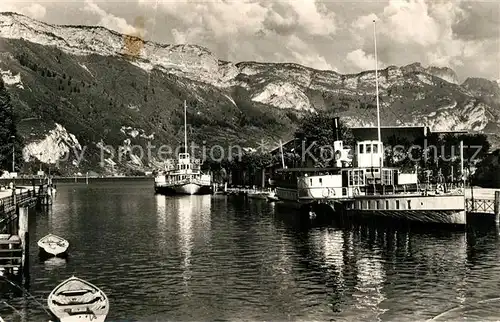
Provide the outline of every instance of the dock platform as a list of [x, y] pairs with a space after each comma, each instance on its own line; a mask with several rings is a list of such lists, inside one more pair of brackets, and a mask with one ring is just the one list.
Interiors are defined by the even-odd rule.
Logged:
[[[36, 206], [47, 206], [52, 204], [53, 194], [52, 188], [48, 185], [44, 184], [36, 186], [29, 186], [13, 187], [9, 189], [0, 190], [0, 270], [1, 274], [12, 274], [17, 275], [22, 272], [24, 277], [29, 276], [29, 249], [28, 212], [29, 208]], [[29, 280], [26, 277], [25, 281]]]
[[21, 267], [22, 263], [22, 253], [21, 240], [18, 235], [4, 234], [0, 234], [0, 269], [3, 274], [13, 274], [17, 272]]

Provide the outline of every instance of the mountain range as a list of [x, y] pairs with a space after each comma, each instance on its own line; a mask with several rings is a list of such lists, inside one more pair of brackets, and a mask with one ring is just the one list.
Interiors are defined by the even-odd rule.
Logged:
[[[333, 111], [350, 126], [376, 126], [375, 71], [366, 71], [356, 74], [342, 74], [332, 71], [321, 71], [295, 64], [279, 63], [245, 62], [236, 63], [220, 60], [207, 49], [196, 45], [174, 45], [160, 44], [121, 34], [102, 27], [50, 25], [15, 13], [0, 13], [0, 72], [10, 94], [19, 123], [18, 128], [26, 143], [23, 153], [27, 164], [57, 164], [62, 174], [92, 170], [108, 173], [126, 173], [158, 167], [157, 151], [153, 150], [151, 157], [141, 157], [136, 146], [146, 147], [148, 143], [156, 147], [167, 144], [173, 147], [183, 144], [183, 101], [187, 100], [188, 137], [199, 145], [205, 144], [207, 149], [216, 144], [228, 148], [231, 144], [255, 148], [261, 141], [273, 148], [280, 139], [285, 140], [292, 136], [303, 114], [323, 110]], [[453, 70], [414, 63], [403, 67], [391, 66], [379, 71], [381, 125], [426, 125], [435, 131], [466, 130], [488, 134], [493, 146], [498, 148], [500, 140], [500, 88], [498, 82], [479, 78], [469, 78], [460, 84]]]

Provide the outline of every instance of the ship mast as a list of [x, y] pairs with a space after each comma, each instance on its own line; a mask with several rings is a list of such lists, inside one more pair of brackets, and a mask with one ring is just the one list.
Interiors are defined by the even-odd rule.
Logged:
[[184, 153], [187, 153], [187, 107], [186, 100], [184, 100], [184, 134], [184, 149], [185, 147]]
[[[374, 50], [375, 66], [376, 88], [376, 95], [377, 117], [377, 131], [379, 144], [381, 144], [381, 136], [380, 119], [380, 115], [379, 96], [378, 75], [378, 64], [377, 53], [376, 32], [376, 22], [374, 19], [373, 22], [374, 30], [373, 28], [374, 36]], [[381, 157], [380, 160], [380, 167], [382, 167], [383, 157]], [[382, 154], [382, 151], [378, 152]], [[379, 175], [382, 175], [381, 171]], [[382, 148], [382, 146], [379, 147]]]

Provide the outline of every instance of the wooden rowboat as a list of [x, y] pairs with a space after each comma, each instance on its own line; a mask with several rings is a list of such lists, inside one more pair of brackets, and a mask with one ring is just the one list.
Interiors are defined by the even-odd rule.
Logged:
[[48, 254], [55, 256], [65, 254], [69, 246], [69, 242], [66, 240], [58, 236], [51, 234], [49, 234], [42, 238], [38, 241], [38, 245], [42, 250]]
[[61, 322], [84, 321], [103, 322], [109, 311], [109, 301], [106, 295], [98, 288], [93, 284], [73, 276], [58, 285], [49, 295], [47, 300], [49, 309]]

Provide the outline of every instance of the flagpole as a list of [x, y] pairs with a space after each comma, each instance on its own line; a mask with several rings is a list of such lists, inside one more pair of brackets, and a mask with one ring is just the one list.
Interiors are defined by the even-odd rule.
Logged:
[[185, 131], [184, 136], [184, 143], [185, 149], [184, 153], [188, 153], [187, 150], [187, 107], [186, 100], [184, 100], [184, 133]]
[[378, 76], [378, 61], [377, 54], [376, 33], [376, 24], [375, 20], [373, 20], [374, 26], [374, 53], [375, 61], [376, 91], [376, 95], [377, 115], [377, 123], [378, 141], [381, 141], [380, 119], [379, 95]]
[[383, 167], [383, 145], [381, 139], [380, 115], [379, 97], [378, 74], [378, 61], [377, 54], [376, 31], [376, 22], [377, 21], [373, 20], [373, 24], [374, 28], [373, 27], [374, 41], [374, 50], [375, 66], [376, 88], [376, 95], [377, 117], [377, 130], [379, 146], [378, 153], [382, 154], [379, 160], [380, 174], [380, 184], [383, 184], [382, 165]]

